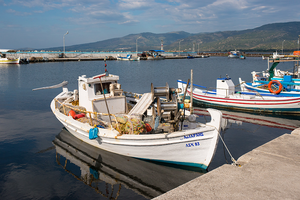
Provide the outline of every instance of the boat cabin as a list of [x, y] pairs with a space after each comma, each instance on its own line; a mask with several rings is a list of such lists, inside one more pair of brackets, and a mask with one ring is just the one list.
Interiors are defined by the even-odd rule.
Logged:
[[[78, 81], [79, 102], [79, 106], [85, 107], [87, 111], [102, 113], [108, 113], [105, 101], [107, 102], [110, 114], [120, 114], [126, 112], [126, 99], [121, 88], [121, 86], [118, 82], [119, 76], [114, 75], [110, 74], [101, 74], [87, 79], [86, 75], [79, 76]], [[101, 83], [100, 81], [101, 78]]]
[[231, 79], [232, 78], [227, 77], [225, 78], [218, 78], [217, 81], [217, 87], [216, 91], [217, 95], [227, 97], [229, 97], [229, 95], [233, 95], [235, 92], [235, 88], [234, 84]]

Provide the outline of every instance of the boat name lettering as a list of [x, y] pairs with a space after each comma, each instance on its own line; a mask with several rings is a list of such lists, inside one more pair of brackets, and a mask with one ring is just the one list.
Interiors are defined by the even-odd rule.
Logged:
[[186, 147], [191, 147], [200, 146], [200, 142], [196, 142], [194, 143], [188, 143], [187, 142]]
[[184, 139], [186, 139], [196, 137], [203, 136], [203, 132], [199, 133], [197, 133], [185, 136], [184, 135]]

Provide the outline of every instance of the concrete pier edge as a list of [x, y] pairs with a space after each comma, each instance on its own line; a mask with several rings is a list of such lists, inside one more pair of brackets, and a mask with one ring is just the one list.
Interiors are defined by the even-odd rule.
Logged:
[[154, 198], [156, 200], [173, 199], [300, 199], [300, 128], [294, 130], [291, 134], [285, 134], [267, 143], [256, 148], [240, 157], [237, 161], [241, 165], [240, 167], [232, 165], [226, 164], [203, 175], [166, 193]]

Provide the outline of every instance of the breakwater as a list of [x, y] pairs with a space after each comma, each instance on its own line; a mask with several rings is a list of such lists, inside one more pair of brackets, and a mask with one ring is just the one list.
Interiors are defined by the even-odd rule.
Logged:
[[[134, 52], [67, 52], [64, 54], [61, 52], [19, 52], [15, 53], [8, 53], [7, 56], [9, 58], [16, 58], [20, 57], [22, 59], [27, 59], [31, 62], [48, 62], [71, 61], [81, 61], [102, 60], [106, 59], [109, 60], [116, 60], [118, 56], [126, 57], [128, 54], [135, 55], [137, 54]], [[228, 56], [228, 52], [212, 52], [208, 53], [182, 52], [165, 52], [164, 55], [166, 59], [183, 59], [191, 58], [206, 58], [212, 56], [217, 56], [224, 57]], [[246, 53], [242, 53], [247, 57], [254, 57], [269, 56], [269, 54], [257, 53]], [[146, 60], [146, 57], [141, 57], [141, 60]]]

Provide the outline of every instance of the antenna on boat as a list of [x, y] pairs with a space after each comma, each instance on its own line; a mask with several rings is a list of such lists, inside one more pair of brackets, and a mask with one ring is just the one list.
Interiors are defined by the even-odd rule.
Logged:
[[107, 67], [106, 60], [106, 55], [104, 59], [105, 66], [105, 73], [107, 77], [109, 75], [108, 72], [107, 68], [106, 67]]

